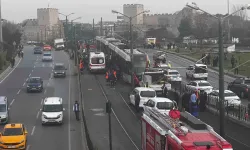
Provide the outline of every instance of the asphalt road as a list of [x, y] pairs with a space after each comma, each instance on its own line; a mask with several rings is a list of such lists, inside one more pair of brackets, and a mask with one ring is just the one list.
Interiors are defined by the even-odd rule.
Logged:
[[[186, 67], [187, 67], [192, 64], [193, 64], [193, 62], [183, 58], [177, 56], [172, 54], [167, 54], [167, 61], [171, 61], [172, 67], [172, 68], [177, 67], [181, 67], [175, 70], [178, 70], [182, 77], [183, 81], [183, 82], [187, 83], [191, 80], [188, 80], [186, 77]], [[214, 88], [215, 89], [219, 89], [219, 76], [218, 72], [214, 71], [215, 70], [208, 69], [208, 80], [207, 80]], [[148, 49], [140, 49], [147, 53], [151, 61], [151, 64], [153, 64], [153, 54], [158, 50]], [[235, 78], [233, 78], [229, 76], [225, 75], [224, 78], [224, 87], [226, 91], [228, 84], [228, 83], [232, 82]], [[244, 99], [242, 99], [242, 104], [246, 106], [248, 104], [248, 100]]]
[[[249, 150], [250, 148], [250, 142], [249, 137], [250, 133], [250, 129], [237, 124], [230, 121], [226, 121], [225, 126], [226, 137], [225, 137], [233, 146], [235, 150]], [[215, 131], [219, 133], [219, 117], [209, 112], [203, 112], [202, 114], [201, 112], [199, 118], [208, 124], [212, 126], [215, 130]], [[186, 67], [191, 64], [193, 63], [190, 61], [171, 54], [168, 54], [168, 56], [167, 60], [170, 60], [172, 63], [172, 67]], [[209, 73], [208, 80], [213, 86], [213, 87], [218, 88], [218, 83], [219, 81], [217, 73], [212, 70], [209, 69]], [[146, 49], [143, 51], [147, 52], [151, 60], [151, 63], [153, 63], [153, 54], [156, 50]], [[183, 78], [184, 82], [188, 82], [185, 77], [185, 69], [177, 69]], [[229, 82], [233, 80], [233, 78], [228, 76], [225, 76], [225, 89], [227, 87], [227, 83], [226, 82]], [[247, 103], [246, 99], [243, 103]]]
[[[77, 86], [75, 77], [71, 76], [72, 72], [72, 66], [65, 52], [61, 51], [53, 51], [54, 61], [52, 62], [41, 62], [41, 55], [37, 54], [33, 54], [33, 46], [24, 46], [24, 57], [20, 63], [17, 67], [0, 85], [0, 95], [7, 96], [10, 109], [10, 123], [23, 123], [26, 127], [28, 131], [28, 141], [27, 150], [45, 150], [43, 149], [52, 150], [58, 149], [63, 150], [70, 150], [85, 149], [82, 140], [81, 123], [76, 121], [75, 120], [74, 115], [72, 111], [72, 106], [74, 102], [78, 97], [74, 92]], [[62, 126], [58, 125], [54, 126], [41, 126], [41, 114], [40, 110], [42, 101], [45, 97], [53, 97], [55, 96], [62, 97], [65, 110], [64, 115], [64, 123]], [[26, 93], [26, 82], [29, 77], [34, 77], [37, 76], [42, 77], [44, 81], [44, 89], [42, 93]], [[66, 63], [64, 64], [68, 66], [67, 77], [65, 78], [53, 78], [51, 75], [54, 62]]]

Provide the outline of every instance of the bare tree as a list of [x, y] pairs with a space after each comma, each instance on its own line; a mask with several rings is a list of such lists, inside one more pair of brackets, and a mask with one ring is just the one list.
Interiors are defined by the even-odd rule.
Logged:
[[[246, 20], [248, 18], [247, 11], [245, 8], [244, 10], [240, 11], [237, 13], [235, 15], [240, 17], [242, 21], [242, 22]], [[233, 5], [232, 9], [232, 13], [233, 12], [240, 10], [243, 6], [244, 8], [244, 5]]]
[[201, 46], [202, 46], [202, 42], [204, 38], [205, 39], [207, 37], [207, 33], [209, 28], [208, 23], [208, 16], [205, 14], [198, 14], [194, 19], [195, 25], [193, 29], [193, 33], [197, 39], [198, 39]]

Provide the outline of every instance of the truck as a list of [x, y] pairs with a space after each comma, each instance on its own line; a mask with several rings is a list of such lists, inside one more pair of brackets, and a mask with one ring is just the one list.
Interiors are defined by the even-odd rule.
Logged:
[[146, 38], [145, 42], [148, 49], [149, 48], [154, 48], [154, 47], [156, 44], [156, 38]]
[[159, 96], [163, 96], [163, 91], [162, 87], [165, 81], [166, 85], [164, 86], [168, 88], [166, 89], [169, 90], [171, 89], [171, 84], [167, 82], [167, 78], [165, 74], [165, 71], [164, 71], [160, 69], [154, 68], [150, 68], [148, 69], [144, 72], [143, 71], [142, 78], [142, 79], [139, 84], [140, 84], [141, 87], [145, 87], [148, 83], [148, 87], [153, 88], [156, 92], [158, 97]]
[[187, 112], [180, 112], [180, 119], [175, 119], [171, 118], [168, 114], [164, 114], [155, 109], [151, 109], [150, 111], [144, 112], [141, 118], [141, 144], [142, 150], [233, 150], [233, 146], [222, 137], [215, 132], [213, 128]]
[[65, 48], [64, 43], [64, 39], [62, 38], [60, 39], [56, 39], [54, 40], [54, 44], [55, 50], [63, 50]]

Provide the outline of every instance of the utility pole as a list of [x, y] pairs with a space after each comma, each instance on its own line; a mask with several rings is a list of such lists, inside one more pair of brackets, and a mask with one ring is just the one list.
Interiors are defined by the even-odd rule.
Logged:
[[77, 60], [78, 54], [77, 56], [78, 51], [77, 53], [76, 39], [76, 26], [72, 27], [75, 28], [71, 30], [73, 30], [73, 35], [74, 37], [73, 42], [73, 46], [75, 53], [75, 65], [76, 67], [78, 63]]
[[66, 34], [65, 32], [66, 35], [65, 36], [67, 41], [66, 42], [67, 44], [68, 38], [68, 16], [66, 16], [66, 27], [65, 25], [66, 30], [65, 28]]
[[[231, 39], [230, 32], [231, 32], [230, 25], [230, 17], [228, 17], [228, 23], [227, 21], [228, 25], [228, 42], [231, 43]], [[230, 8], [228, 7], [230, 7], [229, 0], [227, 0], [228, 14], [228, 16], [230, 12]]]
[[219, 94], [220, 110], [220, 135], [223, 137], [225, 137], [225, 131], [224, 127], [225, 123], [225, 118], [224, 101], [224, 51], [223, 44], [222, 23], [222, 19], [220, 16], [219, 21]]
[[43, 34], [42, 29], [40, 30], [41, 34], [41, 44], [43, 41]]
[[106, 113], [108, 113], [108, 117], [109, 131], [109, 144], [110, 150], [112, 150], [112, 135], [111, 120], [111, 116], [112, 108], [111, 103], [109, 100], [106, 104]]
[[94, 18], [93, 20], [93, 26], [92, 24], [93, 28], [93, 43], [94, 45], [95, 33], [95, 29], [94, 24], [95, 26], [94, 22]]
[[134, 87], [134, 71], [133, 56], [133, 34], [132, 23], [132, 19], [134, 18], [130, 17], [129, 16], [130, 28], [130, 51], [131, 65], [131, 84], [133, 89]]
[[47, 38], [47, 29], [45, 25], [45, 37], [44, 41], [46, 42]]
[[100, 33], [101, 31], [100, 35], [103, 36], [103, 27], [102, 18], [101, 16], [100, 29]]
[[[2, 44], [3, 42], [2, 29], [2, 10], [1, 12], [2, 8], [1, 9], [2, 5], [2, 1], [0, 0], [0, 41], [1, 45], [4, 45]], [[2, 46], [0, 47], [3, 48]]]
[[60, 38], [62, 38], [62, 27], [60, 23], [60, 28], [59, 35], [60, 33]]

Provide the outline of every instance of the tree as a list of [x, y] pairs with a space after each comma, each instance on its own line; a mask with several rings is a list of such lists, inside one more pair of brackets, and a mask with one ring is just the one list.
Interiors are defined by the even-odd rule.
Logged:
[[209, 29], [208, 22], [208, 16], [205, 14], [200, 14], [196, 16], [194, 20], [195, 22], [195, 27], [193, 29], [193, 33], [195, 37], [199, 40], [200, 44], [202, 44], [202, 40], [207, 37], [208, 29]]
[[[248, 18], [247, 11], [245, 8], [244, 10], [242, 10], [235, 14], [235, 16], [239, 16], [242, 22], [243, 22]], [[233, 5], [232, 9], [232, 13], [233, 12], [237, 11], [243, 8], [245, 6], [241, 5]]]
[[188, 36], [192, 35], [192, 23], [190, 19], [186, 17], [184, 19], [183, 17], [178, 28], [179, 33], [180, 33], [179, 37], [182, 38], [186, 36]]
[[175, 38], [175, 37], [172, 32], [167, 30], [167, 29], [163, 27], [163, 28], [149, 30], [146, 32], [146, 36], [149, 37], [154, 37], [158, 40], [156, 41], [161, 41], [163, 39], [171, 39]]

